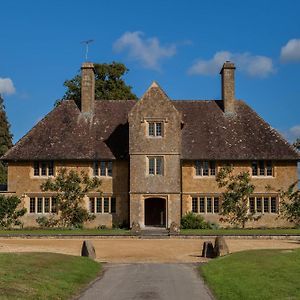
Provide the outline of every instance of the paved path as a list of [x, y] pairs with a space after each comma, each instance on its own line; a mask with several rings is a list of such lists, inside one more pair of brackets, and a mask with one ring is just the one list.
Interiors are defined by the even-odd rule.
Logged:
[[82, 300], [92, 300], [96, 299], [103, 300], [195, 300], [211, 300], [212, 298], [197, 273], [195, 264], [107, 264], [105, 268], [106, 270], [102, 279], [95, 282], [79, 299]]

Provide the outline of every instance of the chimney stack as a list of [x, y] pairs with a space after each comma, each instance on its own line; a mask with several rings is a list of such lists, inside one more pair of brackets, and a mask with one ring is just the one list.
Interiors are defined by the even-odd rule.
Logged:
[[93, 63], [86, 62], [82, 64], [81, 71], [81, 77], [82, 75], [81, 84], [81, 112], [83, 113], [87, 113], [91, 114], [94, 112], [95, 92], [95, 71]]
[[223, 66], [220, 72], [222, 79], [222, 97], [224, 110], [225, 114], [232, 115], [236, 114], [235, 113], [235, 78], [234, 80], [235, 67], [234, 63], [230, 62], [231, 61], [226, 61], [223, 65]]

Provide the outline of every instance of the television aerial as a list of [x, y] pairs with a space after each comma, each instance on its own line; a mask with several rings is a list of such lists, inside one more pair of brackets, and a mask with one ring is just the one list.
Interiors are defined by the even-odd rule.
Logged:
[[89, 44], [95, 41], [93, 39], [89, 39], [89, 40], [82, 41], [81, 44], [85, 44], [86, 45], [85, 58], [87, 62], [88, 60], [88, 58]]

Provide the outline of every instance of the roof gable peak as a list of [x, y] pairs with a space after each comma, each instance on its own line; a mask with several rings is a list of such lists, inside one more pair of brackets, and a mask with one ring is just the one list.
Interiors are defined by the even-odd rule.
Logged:
[[162, 88], [159, 85], [156, 81], [153, 81], [149, 87], [141, 98], [141, 100], [149, 98], [155, 98], [168, 99], [169, 101], [169, 98]]

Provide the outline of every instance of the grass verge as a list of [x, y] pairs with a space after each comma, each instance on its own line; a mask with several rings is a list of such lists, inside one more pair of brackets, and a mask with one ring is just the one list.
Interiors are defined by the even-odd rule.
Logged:
[[88, 258], [51, 253], [0, 253], [0, 299], [68, 299], [73, 295], [77, 294], [81, 289], [98, 275], [101, 269], [100, 264]]
[[236, 253], [210, 261], [210, 262], [200, 267], [200, 272], [218, 300], [233, 300], [238, 299], [249, 300], [257, 299], [261, 300], [268, 299], [300, 299], [300, 249], [295, 250], [255, 250]]
[[275, 229], [183, 229], [181, 230], [181, 234], [186, 235], [275, 235], [282, 234], [280, 235], [290, 234], [288, 235], [300, 234], [300, 229], [291, 228], [281, 229], [277, 229], [273, 228]]

